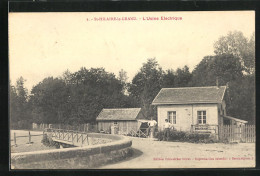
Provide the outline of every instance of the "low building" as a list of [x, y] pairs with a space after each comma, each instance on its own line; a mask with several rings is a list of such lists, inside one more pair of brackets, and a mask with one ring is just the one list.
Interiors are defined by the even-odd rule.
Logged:
[[193, 131], [204, 132], [217, 133], [217, 127], [228, 121], [232, 124], [236, 124], [247, 123], [247, 122], [230, 116], [226, 116], [226, 105], [224, 99], [226, 88], [226, 86], [214, 86], [210, 87], [194, 87], [172, 88], [164, 88], [160, 90], [160, 91], [151, 104], [157, 106], [157, 112], [158, 126], [159, 130], [162, 129], [166, 118], [173, 125], [176, 130], [185, 131]]
[[96, 120], [98, 124], [98, 130], [101, 131], [108, 133], [117, 134], [122, 134], [126, 135], [130, 133], [132, 129], [133, 130], [137, 132], [141, 125], [144, 120], [144, 117], [141, 111], [141, 108], [119, 108], [117, 109], [103, 109], [100, 113], [96, 119]]

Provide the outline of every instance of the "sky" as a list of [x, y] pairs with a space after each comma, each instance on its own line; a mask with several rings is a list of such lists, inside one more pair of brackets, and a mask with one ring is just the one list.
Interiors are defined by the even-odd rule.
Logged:
[[[104, 67], [106, 71], [113, 72], [117, 77], [119, 72], [122, 68], [127, 72], [128, 82], [132, 79], [148, 58], [155, 58], [163, 69], [176, 69], [185, 65], [189, 66], [191, 71], [206, 55], [214, 55], [214, 50], [213, 45], [221, 36], [225, 36], [230, 31], [236, 30], [243, 32], [244, 36], [249, 38], [255, 30], [255, 15], [254, 11], [244, 11], [200, 12], [195, 12], [87, 12], [31, 13], [9, 13], [9, 72], [11, 83], [15, 84], [16, 80], [21, 76], [26, 79], [25, 87], [30, 91], [33, 86], [37, 84], [45, 78], [49, 76], [57, 77], [62, 75], [67, 69], [71, 72], [77, 71], [82, 67], [91, 68]], [[94, 18], [100, 17], [134, 17], [138, 20], [120, 21], [94, 21]], [[183, 20], [142, 20], [148, 17], [164, 17], [181, 17]]]

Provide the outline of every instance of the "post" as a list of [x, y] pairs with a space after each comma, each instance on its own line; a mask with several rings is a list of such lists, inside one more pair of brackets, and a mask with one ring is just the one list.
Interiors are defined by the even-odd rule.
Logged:
[[74, 139], [73, 132], [72, 130], [72, 143], [74, 143]]
[[83, 133], [81, 134], [82, 136], [82, 146], [83, 144]]
[[29, 133], [29, 145], [31, 143], [31, 139], [30, 130]]
[[16, 147], [16, 133], [14, 131], [14, 143]]

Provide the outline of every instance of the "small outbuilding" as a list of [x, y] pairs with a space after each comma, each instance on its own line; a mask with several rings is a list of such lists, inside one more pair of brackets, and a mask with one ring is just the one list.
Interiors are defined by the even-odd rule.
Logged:
[[141, 108], [119, 108], [115, 109], [103, 109], [100, 113], [96, 119], [96, 120], [98, 124], [98, 129], [99, 131], [103, 131], [107, 133], [117, 134], [121, 134], [125, 135], [129, 134], [132, 130], [137, 131], [139, 129], [145, 118], [141, 111]]

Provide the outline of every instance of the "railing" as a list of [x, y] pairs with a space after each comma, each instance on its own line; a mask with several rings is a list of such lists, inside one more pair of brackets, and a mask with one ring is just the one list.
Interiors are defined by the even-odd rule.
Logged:
[[136, 131], [132, 129], [133, 130], [129, 130], [131, 131], [129, 132], [132, 137], [135, 137], [133, 136], [138, 137], [142, 137], [147, 138], [148, 136], [147, 137], [147, 132], [148, 128], [141, 128]]
[[88, 134], [86, 132], [82, 132], [70, 130], [58, 129], [49, 128], [44, 130], [44, 134], [47, 133], [47, 135], [51, 136], [51, 138], [55, 141], [63, 142], [69, 144], [78, 146], [87, 145], [85, 144], [89, 145]]
[[209, 124], [204, 125], [200, 125], [196, 124], [197, 125], [191, 125], [191, 132], [204, 133], [212, 133], [217, 134], [218, 125], [207, 125]]

